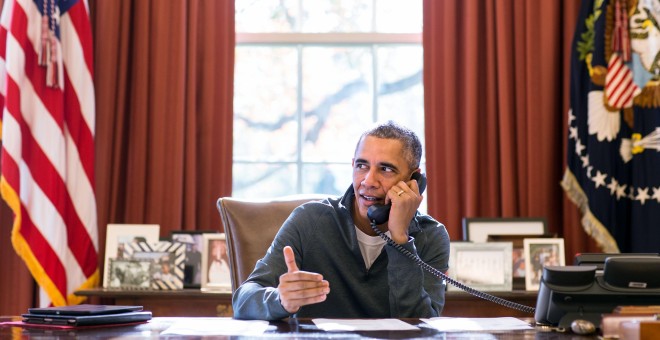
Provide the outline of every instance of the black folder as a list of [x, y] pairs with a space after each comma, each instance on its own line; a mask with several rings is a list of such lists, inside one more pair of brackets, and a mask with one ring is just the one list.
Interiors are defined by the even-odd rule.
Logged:
[[91, 315], [112, 314], [138, 311], [142, 311], [143, 306], [127, 305], [105, 305], [84, 304], [76, 305], [55, 307], [33, 308], [28, 308], [28, 314], [65, 315]]
[[24, 323], [38, 324], [76, 326], [83, 326], [100, 325], [143, 322], [151, 319], [153, 314], [149, 311], [143, 311], [143, 306], [105, 305], [82, 304], [69, 306], [36, 308], [29, 308], [27, 314], [22, 314]]
[[24, 323], [45, 324], [67, 326], [81, 326], [104, 325], [127, 323], [144, 322], [150, 320], [153, 314], [149, 311], [135, 311], [133, 312], [125, 312], [109, 314], [87, 315], [37, 314], [30, 313], [22, 315]]

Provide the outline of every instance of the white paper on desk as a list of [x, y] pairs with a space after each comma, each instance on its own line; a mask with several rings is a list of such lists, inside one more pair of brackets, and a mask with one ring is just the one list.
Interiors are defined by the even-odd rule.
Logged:
[[255, 321], [241, 320], [236, 320], [229, 318], [186, 318], [175, 322], [160, 334], [165, 335], [194, 335], [198, 336], [215, 335], [234, 335], [257, 336], [263, 334], [269, 324], [267, 321], [253, 320]]
[[397, 319], [331, 319], [317, 318], [319, 319], [311, 319], [317, 327], [325, 331], [381, 331], [404, 330], [419, 330], [419, 328]]
[[420, 319], [420, 320], [442, 332], [463, 331], [485, 331], [508, 330], [520, 330], [533, 329], [529, 324], [519, 319], [511, 317], [481, 318], [466, 318], [444, 317], [435, 317], [428, 319]]

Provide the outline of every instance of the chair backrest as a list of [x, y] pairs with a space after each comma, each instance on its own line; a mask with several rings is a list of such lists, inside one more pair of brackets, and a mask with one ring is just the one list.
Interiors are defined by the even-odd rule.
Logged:
[[257, 261], [263, 257], [283, 223], [295, 208], [302, 204], [311, 201], [329, 197], [320, 195], [300, 195], [284, 197], [270, 201], [251, 201], [227, 197], [218, 199], [217, 205], [223, 224], [227, 242], [228, 253], [231, 271], [232, 292], [236, 290], [240, 284], [246, 280], [249, 275], [254, 269]]

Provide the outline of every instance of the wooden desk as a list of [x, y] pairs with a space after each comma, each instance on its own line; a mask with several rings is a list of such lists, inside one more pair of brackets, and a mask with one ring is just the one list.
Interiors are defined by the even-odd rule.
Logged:
[[213, 317], [217, 316], [228, 317], [233, 317], [233, 310], [231, 306], [231, 292], [225, 292], [221, 293], [203, 292], [198, 289], [189, 289], [165, 291], [145, 290], [121, 290], [98, 288], [86, 290], [78, 290], [74, 294], [78, 296], [95, 297], [100, 298], [100, 304], [131, 305], [139, 305], [152, 312], [154, 317], [169, 316], [200, 316]]
[[[493, 302], [489, 302], [465, 292], [459, 291], [450, 291], [446, 293], [446, 300], [442, 316], [455, 317], [496, 317], [509, 316], [523, 318], [532, 317], [534, 315], [517, 310], [511, 309]], [[490, 292], [491, 295], [520, 304], [531, 307], [536, 307], [537, 292], [533, 291], [513, 291], [511, 292]]]
[[[470, 331], [442, 332], [423, 324], [419, 319], [400, 319], [419, 328], [417, 330], [397, 331], [348, 331], [326, 332], [316, 327], [310, 318], [269, 322], [270, 326], [259, 338], [333, 338], [372, 338], [393, 339], [418, 338], [462, 339], [466, 338], [477, 339], [493, 339], [497, 338], [516, 339], [546, 339], [550, 340], [573, 339], [598, 339], [598, 335], [584, 336], [578, 336], [568, 331], [564, 333], [539, 331], [535, 329], [527, 330], [483, 332]], [[64, 329], [41, 328], [12, 325], [1, 325], [6, 321], [20, 321], [20, 317], [0, 317], [0, 338], [16, 338], [17, 334], [19, 338], [24, 339], [64, 338], [68, 339], [82, 338], [115, 339], [124, 338], [147, 338], [152, 339], [165, 338], [185, 338], [182, 335], [164, 335], [163, 332], [176, 323], [189, 323], [197, 318], [165, 317], [156, 317], [147, 323], [135, 325], [126, 325], [107, 327]], [[237, 334], [220, 336], [219, 334], [211, 337], [226, 338], [243, 335]], [[187, 336], [186, 338], [197, 338], [200, 336]]]
[[[100, 298], [102, 304], [133, 305], [140, 305], [149, 310], [156, 316], [233, 316], [233, 311], [231, 307], [231, 293], [210, 293], [202, 292], [198, 289], [187, 289], [175, 291], [127, 290], [111, 290], [100, 288], [76, 291], [74, 295]], [[505, 307], [494, 303], [488, 302], [464, 292], [452, 291], [446, 293], [446, 301], [442, 316], [465, 317], [496, 317], [500, 316], [533, 317], [533, 315]], [[532, 307], [536, 305], [537, 292], [516, 291], [514, 292], [494, 292], [492, 295], [521, 304]]]

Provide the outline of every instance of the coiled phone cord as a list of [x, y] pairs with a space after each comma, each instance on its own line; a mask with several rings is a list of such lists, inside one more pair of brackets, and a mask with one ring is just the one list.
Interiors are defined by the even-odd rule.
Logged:
[[381, 231], [379, 230], [374, 221], [371, 221], [371, 228], [382, 238], [387, 242], [387, 244], [393, 247], [415, 262], [418, 265], [428, 272], [441, 279], [443, 279], [462, 290], [477, 297], [496, 303], [509, 308], [532, 314], [535, 314], [535, 308], [524, 305], [504, 299], [489, 294], [475, 289], [453, 279], [436, 269], [426, 263], [418, 256], [412, 253], [395, 242]]

